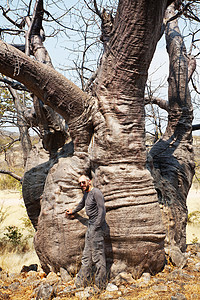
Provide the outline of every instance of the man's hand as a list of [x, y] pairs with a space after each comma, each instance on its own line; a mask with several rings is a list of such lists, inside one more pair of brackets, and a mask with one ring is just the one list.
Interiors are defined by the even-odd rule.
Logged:
[[67, 209], [66, 212], [65, 212], [67, 217], [72, 219], [73, 217], [74, 219], [74, 216], [72, 212], [72, 209]]

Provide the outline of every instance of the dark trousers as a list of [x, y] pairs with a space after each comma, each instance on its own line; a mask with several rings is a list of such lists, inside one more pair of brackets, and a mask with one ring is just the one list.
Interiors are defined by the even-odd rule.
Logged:
[[101, 289], [105, 288], [106, 284], [106, 260], [105, 255], [104, 234], [104, 230], [101, 228], [96, 229], [98, 230], [94, 230], [93, 225], [88, 225], [88, 227], [85, 238], [85, 246], [83, 252], [82, 261], [82, 265], [80, 270], [76, 278], [75, 285], [78, 287], [87, 286], [91, 283], [92, 279], [92, 264], [94, 263], [96, 268], [95, 279], [95, 283], [97, 287]]

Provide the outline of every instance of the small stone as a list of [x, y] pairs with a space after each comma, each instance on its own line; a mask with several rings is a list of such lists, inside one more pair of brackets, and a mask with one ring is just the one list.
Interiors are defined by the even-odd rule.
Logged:
[[108, 293], [105, 294], [100, 296], [100, 299], [104, 300], [105, 299], [113, 299], [113, 295], [112, 295]]
[[31, 278], [29, 279], [34, 280], [35, 278], [35, 280], [40, 278], [38, 273], [34, 271], [30, 271], [25, 275], [27, 278]]
[[183, 272], [181, 276], [183, 278], [188, 280], [193, 279], [196, 277], [194, 275], [190, 275], [186, 273]]
[[63, 286], [62, 285], [58, 285], [55, 289], [55, 292], [57, 296], [62, 296], [60, 297], [65, 296], [71, 296], [76, 294], [74, 293], [78, 291], [77, 290], [69, 286], [68, 286], [63, 289], [62, 288]]
[[67, 270], [63, 268], [60, 268], [60, 272], [61, 280], [64, 282], [68, 282], [72, 280], [72, 279]]
[[4, 293], [3, 294], [0, 290], [0, 298], [1, 300], [6, 299], [10, 299], [10, 296], [8, 294]]
[[14, 291], [18, 289], [20, 285], [20, 283], [18, 282], [13, 282], [8, 288], [10, 289], [8, 290]]
[[180, 293], [175, 294], [177, 295], [171, 297], [171, 300], [185, 300], [188, 298], [184, 297], [186, 296]]
[[46, 283], [50, 283], [48, 284], [52, 285], [56, 283], [60, 280], [59, 276], [53, 272], [51, 272], [47, 275], [46, 279]]
[[189, 251], [185, 253], [185, 257], [188, 258], [191, 256], [191, 251]]
[[152, 276], [148, 273], [143, 273], [141, 277], [141, 280], [146, 283], [148, 283], [150, 281], [151, 277]]
[[9, 273], [9, 275], [8, 275], [10, 279], [14, 280], [15, 279], [19, 277], [19, 274], [17, 273]]
[[100, 293], [100, 289], [98, 287], [94, 286], [89, 286], [84, 289], [84, 290], [89, 292], [91, 294], [89, 295], [94, 295]]
[[40, 285], [41, 281], [42, 280], [33, 280], [29, 278], [27, 279], [23, 282], [22, 281], [21, 286], [25, 287], [32, 286], [34, 288], [35, 288]]
[[36, 300], [48, 300], [52, 298], [54, 291], [53, 287], [50, 284], [46, 283], [44, 284], [42, 284], [39, 288], [37, 293]]
[[108, 284], [106, 288], [106, 291], [111, 292], [119, 290], [118, 289], [118, 288], [115, 284], [109, 283]]
[[167, 290], [167, 286], [163, 285], [157, 285], [152, 287], [153, 290], [159, 292], [157, 291], [162, 292], [166, 292]]
[[194, 271], [200, 272], [200, 262], [196, 263], [194, 267]]
[[182, 274], [183, 271], [178, 269], [179, 270], [175, 270], [170, 273], [170, 277], [171, 279], [175, 279]]
[[193, 259], [189, 257], [188, 259], [187, 257], [187, 262], [189, 263], [193, 263], [195, 261]]
[[2, 270], [0, 274], [0, 278], [2, 281], [6, 281], [8, 279], [8, 275], [7, 272], [3, 271]]
[[197, 252], [196, 256], [199, 258], [200, 258], [200, 252]]
[[120, 273], [119, 273], [113, 281], [114, 284], [118, 286], [121, 284], [127, 284], [125, 283], [131, 284], [135, 281], [130, 273], [122, 272]]
[[187, 265], [187, 260], [184, 254], [185, 253], [182, 253], [178, 247], [172, 246], [174, 247], [168, 248], [166, 248], [165, 251], [168, 256], [169, 254], [169, 256], [171, 260], [174, 265], [180, 268], [182, 268]]
[[113, 263], [111, 267], [110, 274], [111, 278], [115, 277], [120, 273], [125, 272], [125, 271], [127, 267], [124, 262], [120, 261], [116, 262], [118, 263]]
[[76, 292], [75, 295], [77, 297], [80, 299], [87, 299], [91, 296], [90, 293], [86, 290], [87, 291], [83, 290], [85, 291]]

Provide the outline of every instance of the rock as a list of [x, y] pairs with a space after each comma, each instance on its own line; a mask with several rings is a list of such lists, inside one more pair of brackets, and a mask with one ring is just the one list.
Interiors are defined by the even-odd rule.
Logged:
[[7, 272], [3, 271], [2, 270], [0, 274], [0, 278], [2, 281], [6, 281], [8, 279], [8, 275]]
[[118, 289], [118, 288], [115, 284], [109, 283], [108, 284], [106, 288], [106, 291], [111, 292], [119, 290]]
[[8, 275], [9, 279], [13, 281], [19, 277], [19, 273], [9, 273]]
[[190, 275], [183, 271], [184, 270], [178, 269], [176, 271], [175, 269], [172, 273], [171, 271], [170, 278], [171, 279], [177, 279], [178, 277], [183, 278], [187, 280], [193, 279], [195, 277], [192, 275]]
[[120, 273], [119, 273], [113, 281], [113, 283], [117, 285], [118, 287], [121, 284], [127, 284], [125, 283], [131, 284], [135, 281], [130, 273], [122, 272]]
[[41, 280], [37, 279], [39, 280], [34, 280], [30, 278], [26, 279], [23, 283], [22, 281], [21, 286], [26, 287], [30, 286], [31, 285], [34, 289], [40, 285], [41, 284]]
[[159, 292], [167, 292], [167, 286], [165, 285], [156, 285], [152, 287], [153, 290]]
[[26, 266], [24, 265], [21, 270], [21, 272], [26, 272], [33, 271], [37, 272], [38, 266], [37, 264], [32, 264], [28, 266]]
[[196, 256], [199, 258], [200, 258], [200, 252], [197, 252]]
[[47, 275], [46, 279], [46, 283], [50, 284], [51, 285], [55, 284], [56, 283], [60, 280], [59, 276], [53, 272], [51, 272]]
[[30, 280], [36, 279], [34, 280], [38, 279], [42, 279], [41, 278], [39, 275], [40, 273], [33, 271], [29, 271], [26, 275], [26, 277], [32, 279]]
[[3, 294], [0, 290], [0, 298], [1, 300], [6, 299], [10, 299], [10, 296], [8, 294], [4, 293]]
[[127, 267], [128, 266], [124, 265], [126, 264], [120, 261], [113, 263], [111, 267], [110, 274], [111, 277], [115, 277], [120, 273], [125, 272], [125, 271]]
[[76, 292], [75, 295], [77, 297], [80, 299], [88, 299], [91, 295], [88, 290], [83, 290], [85, 291]]
[[102, 300], [107, 299], [113, 299], [113, 295], [112, 295], [108, 293], [106, 294], [105, 294], [99, 298]]
[[72, 280], [72, 279], [67, 270], [63, 268], [60, 268], [60, 273], [61, 279], [63, 282], [67, 282]]
[[186, 296], [180, 293], [175, 294], [177, 295], [171, 297], [171, 300], [185, 300], [188, 298], [184, 297]]
[[63, 296], [68, 296], [68, 297], [73, 296], [76, 294], [74, 293], [78, 291], [70, 286], [68, 286], [63, 288], [62, 289], [63, 285], [59, 285], [59, 283], [55, 288], [55, 292], [56, 296], [65, 297]]
[[185, 256], [180, 250], [178, 247], [173, 246], [169, 248], [165, 248], [165, 251], [166, 253], [170, 258], [173, 264], [178, 267], [181, 268], [185, 267], [186, 263], [187, 265], [187, 260]]
[[144, 283], [148, 283], [150, 281], [151, 277], [152, 276], [148, 273], [143, 273], [141, 277], [141, 279]]
[[52, 299], [52, 298], [54, 295], [54, 289], [49, 283], [45, 283], [43, 284], [39, 287], [36, 298], [36, 300], [47, 300]]
[[194, 267], [194, 271], [200, 272], [200, 262], [196, 263]]
[[20, 283], [18, 282], [13, 282], [8, 288], [10, 289], [8, 290], [14, 291], [18, 289], [20, 285]]

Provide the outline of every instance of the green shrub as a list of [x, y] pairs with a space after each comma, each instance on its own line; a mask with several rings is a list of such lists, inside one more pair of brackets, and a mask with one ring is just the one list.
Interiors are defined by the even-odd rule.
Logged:
[[188, 215], [188, 223], [192, 224], [190, 223], [200, 224], [200, 211], [194, 211], [189, 214]]
[[2, 254], [6, 252], [10, 253], [13, 252], [20, 253], [24, 253], [31, 250], [33, 248], [33, 244], [30, 238], [30, 235], [26, 236], [23, 235], [23, 234], [17, 226], [6, 226], [5, 228], [6, 232], [4, 232], [3, 236], [4, 237], [0, 239], [0, 253]]
[[18, 227], [14, 226], [7, 226], [5, 229], [8, 231], [4, 233], [5, 238], [6, 236], [7, 241], [11, 243], [14, 247], [15, 246], [19, 245], [22, 241], [23, 234], [20, 231]]

